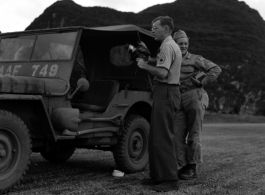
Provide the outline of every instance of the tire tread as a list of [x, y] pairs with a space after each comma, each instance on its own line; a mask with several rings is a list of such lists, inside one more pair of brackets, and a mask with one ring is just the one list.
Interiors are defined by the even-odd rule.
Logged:
[[5, 116], [11, 120], [13, 122], [17, 122], [20, 127], [21, 125], [21, 130], [23, 130], [26, 135], [29, 139], [28, 140], [28, 148], [25, 156], [25, 154], [24, 153], [24, 157], [27, 162], [24, 168], [22, 167], [20, 167], [21, 171], [22, 169], [23, 171], [20, 178], [19, 177], [16, 182], [11, 185], [4, 188], [0, 189], [0, 194], [4, 194], [9, 192], [14, 186], [20, 184], [20, 183], [23, 179], [24, 175], [25, 176], [28, 169], [28, 167], [30, 163], [30, 156], [32, 152], [32, 147], [31, 138], [29, 130], [26, 125], [17, 115], [5, 110], [1, 109], [0, 110], [0, 116]]
[[133, 173], [138, 172], [132, 168], [127, 162], [126, 157], [125, 158], [126, 154], [125, 148], [126, 146], [126, 138], [128, 135], [128, 131], [131, 125], [136, 121], [143, 121], [147, 123], [148, 123], [146, 119], [143, 117], [139, 115], [130, 115], [125, 121], [124, 128], [122, 134], [118, 139], [118, 142], [116, 146], [115, 147], [113, 154], [116, 165], [120, 168], [119, 169], [127, 173]]

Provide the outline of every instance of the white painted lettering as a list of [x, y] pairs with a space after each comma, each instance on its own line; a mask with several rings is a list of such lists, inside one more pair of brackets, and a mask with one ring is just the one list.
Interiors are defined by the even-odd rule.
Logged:
[[53, 77], [56, 76], [58, 69], [58, 65], [57, 64], [53, 64], [50, 68], [49, 76]]
[[1, 66], [0, 69], [0, 75], [3, 76], [4, 66]]
[[18, 74], [18, 69], [22, 68], [21, 67], [21, 65], [15, 65], [13, 71], [12, 76], [14, 76], [17, 72]]
[[43, 76], [46, 76], [47, 72], [48, 64], [46, 64], [41, 70], [39, 74]]
[[7, 69], [5, 75], [6, 76], [11, 76], [12, 66], [10, 65]]
[[33, 65], [32, 68], [34, 69], [32, 75], [32, 76], [36, 76], [35, 75], [37, 71], [40, 66], [41, 65]]

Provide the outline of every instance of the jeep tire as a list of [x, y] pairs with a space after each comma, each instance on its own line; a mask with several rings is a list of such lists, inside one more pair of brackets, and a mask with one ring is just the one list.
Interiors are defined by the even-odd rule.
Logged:
[[27, 127], [21, 119], [16, 115], [8, 111], [0, 110], [0, 194], [5, 193], [16, 184], [20, 182], [26, 172], [29, 163], [29, 159], [31, 152], [31, 141], [29, 131]]
[[124, 125], [124, 129], [121, 135], [118, 139], [118, 142], [113, 151], [115, 162], [119, 169], [127, 173], [131, 173], [141, 171], [145, 169], [148, 163], [148, 146], [149, 124], [147, 120], [141, 116], [137, 115], [133, 115], [128, 117], [125, 121]]
[[75, 147], [71, 146], [64, 146], [59, 149], [46, 151], [42, 151], [41, 154], [44, 159], [52, 163], [62, 163], [66, 161], [73, 155], [75, 151]]

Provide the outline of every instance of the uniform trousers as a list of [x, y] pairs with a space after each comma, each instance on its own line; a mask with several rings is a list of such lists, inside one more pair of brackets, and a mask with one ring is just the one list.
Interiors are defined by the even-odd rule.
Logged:
[[180, 167], [184, 166], [187, 164], [198, 164], [203, 162], [202, 153], [202, 142], [201, 138], [202, 134], [202, 126], [205, 110], [208, 106], [209, 100], [208, 96], [206, 92], [203, 88], [197, 88], [192, 90], [185, 92], [181, 94], [181, 103], [180, 108], [177, 112], [175, 116], [175, 122], [177, 127], [175, 130], [175, 135], [176, 148], [178, 163]]
[[160, 83], [155, 83], [153, 91], [153, 106], [151, 118], [149, 140], [149, 163], [150, 177], [158, 181], [178, 180], [178, 168], [176, 152], [175, 147], [175, 141], [174, 139], [175, 135], [174, 126], [175, 114], [180, 105], [181, 95], [180, 96], [179, 86]]

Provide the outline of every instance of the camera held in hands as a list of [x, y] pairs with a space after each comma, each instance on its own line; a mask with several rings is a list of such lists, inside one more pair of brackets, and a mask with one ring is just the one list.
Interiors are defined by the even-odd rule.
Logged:
[[149, 57], [151, 53], [150, 52], [148, 49], [149, 48], [144, 47], [140, 45], [139, 44], [136, 48], [134, 45], [128, 44], [128, 51], [131, 56], [131, 59], [135, 61], [137, 57], [138, 58], [142, 58], [143, 60], [148, 61], [148, 57]]

